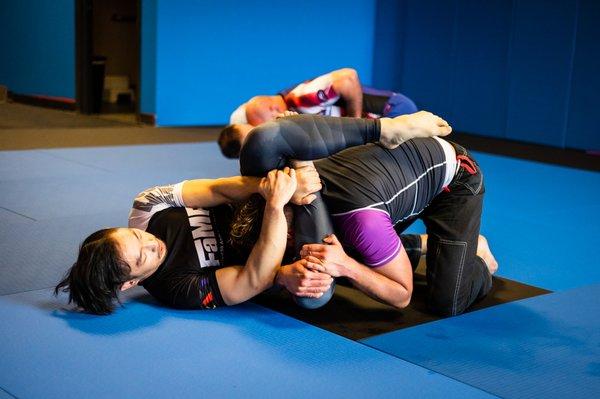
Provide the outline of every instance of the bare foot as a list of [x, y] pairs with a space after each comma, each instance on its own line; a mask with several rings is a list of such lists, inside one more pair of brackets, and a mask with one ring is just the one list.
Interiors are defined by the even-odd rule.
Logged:
[[495, 258], [491, 252], [487, 239], [483, 235], [479, 235], [478, 240], [477, 255], [483, 259], [490, 273], [493, 274], [497, 271], [498, 267], [498, 263]]

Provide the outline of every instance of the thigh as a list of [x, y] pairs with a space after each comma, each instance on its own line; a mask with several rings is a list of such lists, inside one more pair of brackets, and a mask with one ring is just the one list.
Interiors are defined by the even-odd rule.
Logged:
[[450, 191], [439, 194], [426, 209], [422, 216], [428, 235], [427, 248], [427, 278], [430, 304], [435, 311], [447, 315], [459, 314], [476, 299], [487, 292], [491, 286], [491, 278], [484, 264], [476, 255], [484, 193], [483, 177], [477, 167], [477, 173], [472, 175], [464, 170], [459, 171], [462, 175], [457, 177], [450, 186]]

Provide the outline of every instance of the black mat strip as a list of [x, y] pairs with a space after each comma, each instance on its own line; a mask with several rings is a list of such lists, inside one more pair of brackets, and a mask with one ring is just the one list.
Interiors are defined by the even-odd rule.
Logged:
[[[22, 150], [79, 147], [114, 146], [155, 144], [216, 141], [220, 129], [211, 127], [207, 128], [167, 128], [139, 127], [130, 127], [62, 129], [34, 129], [0, 130], [0, 150]], [[219, 150], [215, 146], [215, 151]]]
[[66, 128], [83, 128], [131, 126], [135, 124], [120, 121], [106, 119], [93, 115], [83, 115], [73, 111], [58, 110], [14, 103], [0, 104], [0, 129], [32, 129], [36, 128], [43, 129]]
[[[428, 312], [426, 305], [426, 288], [424, 276], [416, 274], [412, 300], [411, 304], [406, 309], [400, 310], [373, 300], [354, 288], [337, 284], [335, 295], [330, 302], [322, 308], [314, 310], [306, 310], [295, 305], [288, 293], [283, 291], [265, 293], [254, 299], [253, 302], [318, 327], [353, 340], [358, 340], [440, 319], [441, 318]], [[468, 311], [472, 311], [513, 301], [549, 293], [550, 291], [502, 278], [494, 278], [492, 291], [487, 297], [473, 305]]]
[[471, 134], [457, 132], [453, 132], [449, 138], [461, 144], [470, 150], [478, 151], [528, 160], [571, 167], [576, 168], [595, 171], [600, 171], [600, 153], [586, 152], [581, 150], [569, 149], [564, 149], [543, 145], [520, 142], [516, 141], [479, 136]]

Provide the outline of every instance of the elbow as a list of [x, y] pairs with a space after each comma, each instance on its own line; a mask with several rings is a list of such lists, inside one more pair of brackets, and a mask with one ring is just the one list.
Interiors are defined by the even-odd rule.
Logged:
[[334, 88], [338, 93], [342, 94], [350, 92], [353, 92], [359, 88], [360, 88], [360, 82], [357, 71], [353, 69], [349, 68], [345, 68], [340, 70], [338, 74], [334, 84]]
[[397, 309], [403, 309], [407, 307], [410, 303], [412, 295], [412, 290], [408, 290], [404, 288], [403, 289], [399, 291], [395, 296], [394, 294], [394, 300], [390, 304]]
[[358, 82], [359, 80], [358, 73], [355, 69], [351, 68], [343, 68], [338, 71], [339, 72], [339, 76], [347, 80], [352, 81]]

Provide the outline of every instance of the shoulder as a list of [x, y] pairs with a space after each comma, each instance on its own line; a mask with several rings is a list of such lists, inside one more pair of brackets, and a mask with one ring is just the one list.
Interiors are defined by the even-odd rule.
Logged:
[[343, 243], [355, 249], [369, 266], [377, 266], [383, 264], [397, 254], [401, 247], [401, 242], [397, 234], [394, 229], [391, 219], [388, 213], [382, 210], [373, 208], [369, 208], [350, 212], [345, 214], [335, 216], [334, 219], [337, 227], [341, 234]]
[[230, 124], [246, 124], [248, 123], [246, 115], [246, 107], [247, 103], [244, 103], [241, 105], [231, 114], [230, 119]]
[[156, 186], [149, 188], [139, 193], [135, 198], [129, 216], [129, 227], [139, 228], [145, 231], [149, 222], [153, 215], [161, 211], [171, 207], [179, 207], [183, 206], [182, 192], [184, 181], [173, 185]]

